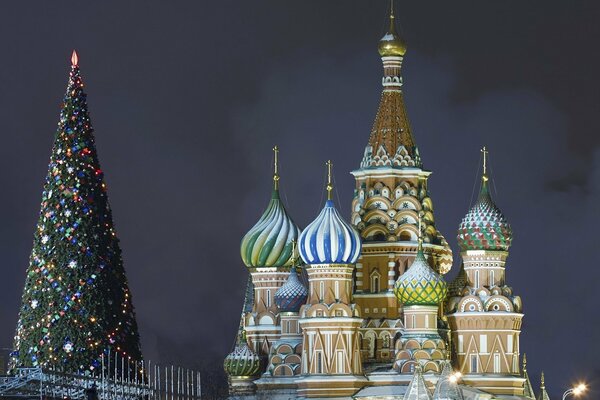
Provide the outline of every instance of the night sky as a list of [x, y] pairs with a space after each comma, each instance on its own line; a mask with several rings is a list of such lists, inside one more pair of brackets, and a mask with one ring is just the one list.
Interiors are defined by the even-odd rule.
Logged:
[[[234, 342], [247, 274], [239, 255], [239, 240], [261, 215], [270, 197], [272, 145], [280, 145], [282, 194], [291, 215], [302, 228], [308, 224], [322, 207], [326, 159], [334, 160], [337, 207], [348, 217], [354, 182], [348, 171], [358, 168], [378, 104], [382, 69], [376, 46], [387, 25], [386, 1], [219, 1], [111, 1], [97, 2], [31, 1], [6, 2], [0, 15], [0, 133], [0, 189], [0, 238], [3, 270], [0, 293], [0, 347], [11, 345], [53, 138], [68, 75], [72, 48], [78, 50], [97, 142], [139, 322], [145, 357], [158, 362], [217, 369]], [[536, 392], [542, 368], [553, 399], [578, 378], [600, 386], [600, 322], [597, 297], [600, 275], [597, 253], [600, 193], [600, 102], [599, 2], [524, 1], [398, 2], [396, 15], [409, 48], [404, 64], [405, 97], [413, 130], [425, 167], [434, 172], [429, 181], [437, 225], [455, 250], [454, 276], [460, 263], [455, 238], [457, 226], [472, 202], [482, 145], [489, 147], [495, 200], [514, 227], [514, 239], [507, 265], [507, 281], [523, 299], [525, 314], [521, 343]]]

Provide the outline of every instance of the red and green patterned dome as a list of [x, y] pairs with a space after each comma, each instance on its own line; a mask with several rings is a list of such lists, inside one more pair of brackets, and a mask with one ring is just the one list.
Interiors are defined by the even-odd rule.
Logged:
[[512, 239], [512, 230], [506, 218], [498, 207], [494, 203], [489, 192], [487, 175], [483, 175], [481, 189], [476, 204], [472, 207], [463, 219], [459, 227], [457, 238], [459, 246], [462, 251], [473, 250], [496, 250], [507, 251], [511, 245]]

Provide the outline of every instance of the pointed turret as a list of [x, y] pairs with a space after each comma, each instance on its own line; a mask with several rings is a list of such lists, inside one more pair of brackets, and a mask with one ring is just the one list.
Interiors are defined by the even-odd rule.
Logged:
[[378, 49], [383, 62], [384, 74], [382, 81], [383, 89], [382, 95], [367, 147], [360, 168], [386, 167], [401, 168], [421, 168], [421, 162], [418, 150], [412, 134], [403, 98], [401, 70], [403, 58], [406, 52], [406, 42], [396, 33], [395, 18], [392, 5], [390, 12], [388, 30], [379, 43]]
[[522, 376], [525, 380], [524, 385], [524, 396], [531, 399], [535, 399], [535, 396], [527, 370], [527, 365], [526, 354], [523, 355], [522, 366]]
[[452, 367], [450, 360], [446, 359], [444, 362], [441, 374], [437, 382], [433, 396], [433, 400], [463, 400], [464, 398], [462, 391], [458, 385], [459, 374], [455, 373]]
[[406, 400], [433, 400], [430, 393], [423, 378], [421, 366], [417, 365], [415, 368], [413, 378], [408, 386], [403, 399]]
[[454, 279], [448, 284], [448, 298], [462, 295], [462, 291], [468, 284], [468, 277], [464, 268], [464, 263], [461, 263], [460, 269], [458, 273]]
[[541, 380], [540, 391], [538, 395], [537, 400], [550, 400], [550, 398], [546, 390], [544, 372], [542, 372], [541, 375]]

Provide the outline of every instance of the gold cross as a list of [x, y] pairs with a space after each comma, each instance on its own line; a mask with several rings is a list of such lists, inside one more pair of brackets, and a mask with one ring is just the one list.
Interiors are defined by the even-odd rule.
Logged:
[[327, 168], [328, 172], [328, 180], [326, 188], [327, 192], [327, 198], [328, 200], [332, 200], [332, 192], [333, 188], [332, 181], [332, 176], [331, 172], [332, 168], [332, 163], [329, 159], [326, 163]]
[[488, 152], [486, 148], [486, 146], [485, 146], [480, 150], [483, 154], [483, 174], [486, 175], [487, 175], [487, 156]]
[[418, 214], [418, 241], [420, 247], [422, 244], [422, 214], [420, 211]]
[[274, 187], [277, 191], [278, 187], [279, 176], [278, 173], [278, 156], [279, 150], [277, 145], [276, 144], [273, 148], [274, 156], [274, 176], [273, 174]]
[[295, 267], [296, 261], [297, 260], [296, 255], [297, 241], [294, 239], [293, 238], [291, 242], [292, 246], [292, 256], [291, 254], [292, 267]]

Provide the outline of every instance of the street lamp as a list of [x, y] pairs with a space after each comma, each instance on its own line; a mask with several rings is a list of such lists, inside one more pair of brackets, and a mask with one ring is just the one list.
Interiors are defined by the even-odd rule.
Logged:
[[563, 400], [564, 400], [570, 395], [577, 397], [582, 394], [587, 390], [587, 388], [585, 384], [582, 383], [564, 392], [562, 399]]

